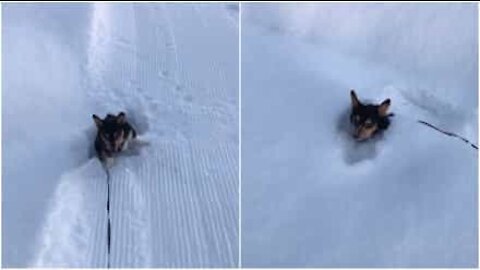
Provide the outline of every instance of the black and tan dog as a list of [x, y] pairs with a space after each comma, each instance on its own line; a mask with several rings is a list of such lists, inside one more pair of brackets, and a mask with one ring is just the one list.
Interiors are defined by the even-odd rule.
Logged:
[[127, 122], [125, 112], [121, 112], [116, 116], [108, 113], [104, 120], [95, 115], [92, 116], [97, 127], [97, 134], [94, 145], [98, 157], [105, 165], [112, 165], [114, 154], [126, 150], [131, 140], [135, 139], [137, 135], [136, 132], [131, 125]]
[[380, 105], [366, 104], [362, 104], [359, 100], [353, 89], [350, 93], [351, 99], [351, 103], [352, 107], [350, 116], [350, 120], [354, 127], [353, 136], [356, 139], [360, 141], [366, 140], [374, 136], [374, 135], [387, 129], [390, 123], [389, 117], [394, 114], [388, 114], [388, 110], [391, 103], [390, 99], [384, 100]]

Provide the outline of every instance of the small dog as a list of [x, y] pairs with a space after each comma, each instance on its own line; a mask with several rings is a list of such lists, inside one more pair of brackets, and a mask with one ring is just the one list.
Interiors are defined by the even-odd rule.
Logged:
[[350, 120], [354, 127], [353, 137], [359, 141], [366, 140], [374, 136], [374, 135], [387, 129], [390, 123], [389, 117], [393, 115], [387, 113], [391, 103], [390, 99], [386, 99], [379, 105], [365, 104], [367, 105], [362, 104], [357, 97], [356, 93], [352, 89], [350, 93], [351, 98], [351, 102], [352, 108], [350, 116]]
[[124, 112], [120, 112], [117, 116], [111, 114], [107, 114], [106, 118], [102, 120], [97, 116], [95, 114], [92, 116], [97, 128], [97, 134], [94, 145], [98, 157], [102, 163], [112, 164], [113, 160], [113, 155], [127, 149], [129, 142], [137, 137], [137, 133], [133, 128], [126, 120], [126, 116]]

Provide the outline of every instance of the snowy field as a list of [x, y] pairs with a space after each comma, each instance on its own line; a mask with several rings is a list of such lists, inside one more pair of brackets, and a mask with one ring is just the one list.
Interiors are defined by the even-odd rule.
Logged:
[[2, 68], [3, 171], [2, 180], [2, 267], [106, 267], [107, 257], [107, 185], [105, 173], [91, 151], [95, 130], [91, 114], [103, 116], [123, 110], [142, 138], [150, 143], [136, 155], [120, 157], [111, 171], [111, 218], [112, 226], [111, 267], [235, 267], [238, 263], [238, 14], [237, 4], [2, 4]]
[[[243, 4], [242, 12], [242, 266], [250, 267], [477, 267], [478, 251], [477, 167], [478, 151], [459, 140], [442, 134], [415, 121], [423, 120], [465, 137], [477, 144], [478, 98], [477, 4]], [[349, 89], [355, 89], [361, 100], [370, 100], [378, 103], [387, 98], [392, 100], [391, 112], [395, 113], [392, 124], [382, 138], [357, 145], [343, 130], [350, 104]]]

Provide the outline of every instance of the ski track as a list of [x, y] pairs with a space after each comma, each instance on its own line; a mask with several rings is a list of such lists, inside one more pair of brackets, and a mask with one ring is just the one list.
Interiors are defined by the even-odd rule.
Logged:
[[[193, 70], [183, 54], [193, 46], [189, 36], [190, 27], [199, 27], [198, 31], [209, 32], [217, 23], [209, 23], [209, 19], [224, 20], [228, 22], [222, 31], [230, 31], [233, 39], [239, 36], [232, 30], [231, 15], [208, 17], [223, 12], [227, 13], [226, 7], [213, 5], [206, 8], [207, 17], [201, 17], [198, 8], [204, 9], [205, 5], [200, 6], [147, 4], [117, 5], [98, 3], [93, 5], [87, 63], [84, 67], [88, 95], [96, 114], [125, 110], [141, 136], [150, 143], [134, 156], [119, 157], [110, 171], [111, 267], [235, 267], [238, 263], [238, 141], [237, 133], [238, 70], [233, 69], [233, 76], [225, 71], [225, 59], [207, 55], [204, 51], [217, 53], [214, 39], [206, 41], [197, 53], [205, 54], [205, 70], [196, 71], [199, 75], [192, 77]], [[40, 237], [37, 254], [33, 261], [33, 266], [65, 267], [105, 267], [107, 263], [107, 215], [106, 208], [107, 186], [106, 175], [96, 158], [73, 171], [65, 173], [60, 180]], [[237, 48], [233, 47], [225, 53], [236, 55]], [[228, 68], [238, 65], [232, 57]], [[188, 22], [181, 22], [187, 16], [192, 16]]]

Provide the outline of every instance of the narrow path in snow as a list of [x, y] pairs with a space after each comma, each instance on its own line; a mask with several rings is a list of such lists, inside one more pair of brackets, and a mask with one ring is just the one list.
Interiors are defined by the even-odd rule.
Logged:
[[[111, 267], [232, 267], [238, 265], [238, 101], [238, 30], [230, 22], [231, 12], [225, 5], [170, 5], [150, 4], [114, 5], [98, 3], [93, 5], [87, 59], [85, 67], [87, 94], [95, 113], [102, 115], [124, 110], [144, 141], [150, 144], [137, 150], [137, 154], [119, 157], [110, 171]], [[106, 176], [97, 160], [93, 158], [76, 170], [65, 174], [60, 181], [41, 239], [39, 250], [34, 262], [34, 266], [91, 267], [106, 267], [107, 255]]]

